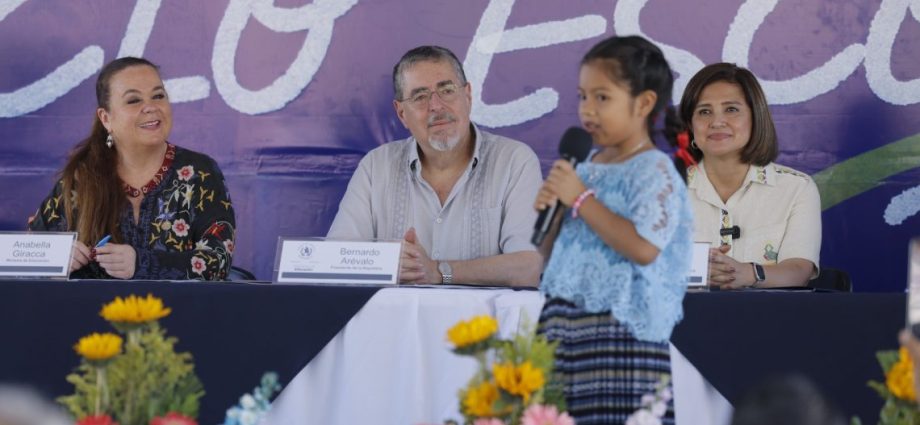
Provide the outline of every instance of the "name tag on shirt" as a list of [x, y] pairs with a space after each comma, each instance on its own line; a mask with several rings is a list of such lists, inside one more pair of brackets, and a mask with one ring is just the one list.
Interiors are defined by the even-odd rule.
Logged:
[[77, 234], [72, 232], [62, 233], [0, 232], [0, 277], [34, 277], [67, 278], [69, 274], [69, 267], [71, 259], [73, 243]]
[[401, 251], [401, 243], [397, 241], [335, 241], [318, 238], [280, 238], [276, 259], [275, 276], [274, 283], [335, 284], [390, 284], [394, 285], [398, 283], [399, 262]]
[[707, 287], [709, 262], [708, 262], [710, 246], [709, 242], [694, 242], [692, 249], [691, 269], [687, 279], [688, 288], [702, 288]]

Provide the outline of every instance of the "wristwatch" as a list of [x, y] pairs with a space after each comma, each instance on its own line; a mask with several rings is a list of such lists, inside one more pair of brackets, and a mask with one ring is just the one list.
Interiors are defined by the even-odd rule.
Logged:
[[442, 279], [441, 284], [451, 284], [452, 280], [452, 270], [450, 264], [447, 262], [438, 262], [438, 271], [442, 274]]
[[752, 287], [758, 283], [765, 281], [766, 278], [764, 269], [762, 265], [752, 262], [752, 264], [754, 271], [754, 275], [755, 281]]

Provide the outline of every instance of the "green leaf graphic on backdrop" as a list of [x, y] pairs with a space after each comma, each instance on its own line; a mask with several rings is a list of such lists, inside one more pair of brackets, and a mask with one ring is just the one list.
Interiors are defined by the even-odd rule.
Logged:
[[891, 176], [920, 166], [920, 134], [916, 134], [864, 153], [834, 165], [813, 175], [821, 196], [822, 210], [826, 210], [850, 198], [863, 193], [880, 185], [882, 181]]

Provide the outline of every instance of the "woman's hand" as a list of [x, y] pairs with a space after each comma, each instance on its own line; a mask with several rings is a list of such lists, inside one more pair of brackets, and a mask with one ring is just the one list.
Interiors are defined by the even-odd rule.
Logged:
[[72, 255], [70, 265], [70, 272], [73, 272], [82, 268], [89, 264], [92, 260], [92, 254], [90, 249], [86, 245], [79, 241], [75, 240], [72, 247]]
[[715, 286], [725, 289], [738, 289], [752, 287], [756, 281], [753, 270], [753, 266], [748, 263], [741, 263], [726, 254], [730, 248], [729, 245], [723, 245], [718, 248], [711, 248], [709, 255], [709, 285]]
[[95, 259], [106, 272], [113, 277], [121, 279], [129, 279], [133, 277], [135, 273], [136, 261], [136, 253], [133, 247], [127, 244], [119, 244], [109, 243], [101, 247], [94, 249], [95, 253]]
[[586, 190], [584, 183], [578, 177], [572, 164], [565, 160], [560, 159], [554, 163], [543, 185], [538, 193], [534, 207], [539, 211], [544, 210], [558, 201], [567, 207], [571, 207], [578, 196]]

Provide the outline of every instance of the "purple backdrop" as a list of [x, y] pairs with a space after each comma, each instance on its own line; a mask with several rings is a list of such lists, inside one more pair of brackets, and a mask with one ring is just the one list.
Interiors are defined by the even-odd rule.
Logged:
[[566, 127], [577, 124], [576, 107], [577, 62], [595, 41], [610, 34], [643, 34], [662, 45], [679, 78], [676, 98], [690, 76], [707, 62], [730, 61], [749, 66], [764, 83], [779, 130], [782, 163], [814, 175], [821, 189], [824, 206], [822, 265], [849, 269], [859, 291], [901, 291], [905, 287], [907, 241], [915, 232], [919, 219], [920, 113], [920, 5], [911, 10], [907, 1], [709, 0], [676, 3], [669, 1], [551, 1], [477, 0], [454, 2], [420, 0], [359, 2], [355, 0], [319, 1], [305, 5], [294, 1], [127, 2], [115, 0], [55, 1], [0, 0], [0, 141], [0, 230], [20, 230], [49, 189], [70, 148], [88, 132], [94, 109], [93, 81], [102, 64], [121, 55], [142, 55], [160, 64], [174, 103], [173, 143], [214, 156], [226, 175], [236, 209], [238, 226], [235, 264], [253, 270], [260, 279], [269, 279], [278, 235], [325, 235], [356, 163], [369, 149], [407, 134], [393, 113], [390, 71], [403, 51], [420, 44], [441, 44], [455, 51], [464, 63], [474, 91], [474, 120], [495, 132], [524, 141], [534, 148], [546, 166], [554, 157], [558, 138]]

